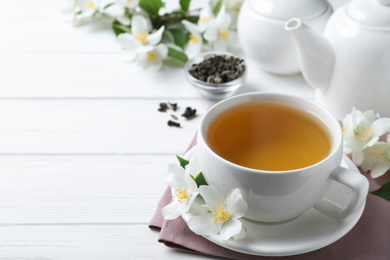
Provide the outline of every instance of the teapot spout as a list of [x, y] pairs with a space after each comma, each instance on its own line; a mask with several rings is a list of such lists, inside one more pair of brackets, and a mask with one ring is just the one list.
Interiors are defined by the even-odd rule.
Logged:
[[324, 38], [306, 25], [299, 19], [294, 18], [286, 22], [285, 26], [285, 30], [290, 32], [294, 39], [297, 47], [299, 60], [303, 76], [309, 85], [322, 90], [326, 90], [331, 79], [333, 71], [335, 58], [333, 49], [330, 43]]

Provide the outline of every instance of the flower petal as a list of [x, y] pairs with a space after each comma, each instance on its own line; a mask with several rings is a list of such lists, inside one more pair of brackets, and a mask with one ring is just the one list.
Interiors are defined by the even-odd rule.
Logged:
[[133, 35], [132, 35], [128, 33], [120, 33], [117, 38], [117, 42], [120, 44], [123, 49], [130, 50], [134, 50], [138, 49], [139, 45]]
[[162, 214], [164, 218], [168, 220], [175, 219], [185, 213], [187, 207], [187, 203], [181, 203], [177, 201], [174, 201], [169, 204], [165, 206], [162, 210]]
[[220, 239], [223, 240], [227, 240], [232, 237], [238, 234], [240, 234], [243, 228], [243, 227], [242, 223], [238, 220], [234, 218], [230, 218], [228, 221], [224, 222], [220, 231]]
[[194, 177], [196, 177], [202, 170], [199, 162], [198, 157], [196, 153], [194, 153], [189, 160], [190, 163], [186, 166], [186, 172]]
[[131, 20], [126, 16], [125, 15], [121, 16], [117, 16], [116, 19], [117, 20], [123, 25], [126, 25], [127, 26], [131, 24]]
[[197, 25], [188, 21], [189, 20], [183, 20], [182, 23], [187, 30], [192, 34], [199, 34], [199, 29]]
[[202, 44], [200, 37], [198, 42], [194, 43], [191, 41], [189, 41], [185, 47], [186, 48], [184, 50], [189, 59], [195, 56], [201, 52]]
[[166, 58], [168, 54], [168, 47], [164, 44], [160, 44], [155, 47], [155, 51], [158, 57], [158, 58], [162, 60]]
[[247, 232], [247, 231], [246, 227], [242, 224], [242, 228], [240, 232], [240, 233], [237, 234], [232, 237], [236, 240], [240, 240], [246, 236]]
[[193, 192], [191, 196], [188, 200], [187, 202], [187, 206], [185, 208], [185, 212], [188, 212], [190, 209], [193, 203], [197, 197], [199, 193], [197, 192], [199, 191], [194, 191], [196, 192]]
[[381, 118], [374, 121], [374, 123], [372, 125], [372, 130], [374, 135], [376, 136], [380, 136], [384, 134], [390, 130], [390, 118]]
[[147, 20], [141, 15], [134, 15], [132, 19], [132, 32], [135, 36], [136, 35], [139, 33], [147, 33], [148, 31]]
[[241, 193], [239, 189], [235, 188], [230, 194], [229, 193], [226, 199], [226, 207], [232, 218], [233, 217], [240, 218], [244, 216], [245, 215], [248, 208], [248, 206]]
[[204, 38], [209, 42], [213, 42], [218, 39], [218, 30], [214, 22], [210, 22], [212, 23], [206, 30], [204, 34]]
[[226, 7], [227, 6], [223, 5], [220, 10], [216, 18], [217, 29], [221, 30], [219, 31], [228, 29], [231, 23], [231, 17], [230, 15], [226, 13]]
[[208, 236], [216, 234], [219, 232], [218, 225], [214, 224], [214, 219], [213, 219], [211, 214], [207, 212], [198, 216], [191, 216], [187, 222], [189, 228], [195, 233], [199, 235], [204, 235]]
[[225, 199], [215, 187], [203, 185], [199, 187], [199, 193], [202, 197], [206, 203], [209, 209], [211, 209], [211, 210], [218, 206], [218, 203], [222, 203], [226, 200]]
[[357, 166], [359, 166], [363, 163], [364, 159], [364, 155], [362, 151], [354, 151], [352, 154], [352, 159]]
[[390, 167], [390, 163], [388, 159], [386, 160], [381, 162], [375, 165], [371, 171], [371, 173], [370, 173], [372, 178], [376, 178], [382, 176], [384, 174], [388, 171]]
[[167, 177], [166, 182], [171, 188], [175, 190], [179, 188], [180, 187], [185, 189], [188, 188], [184, 186], [186, 186], [185, 175], [184, 173], [180, 173], [179, 171], [173, 171], [169, 173]]
[[148, 34], [147, 40], [149, 44], [154, 45], [158, 44], [161, 41], [162, 35], [165, 29], [165, 26], [161, 26], [159, 30], [149, 35]]

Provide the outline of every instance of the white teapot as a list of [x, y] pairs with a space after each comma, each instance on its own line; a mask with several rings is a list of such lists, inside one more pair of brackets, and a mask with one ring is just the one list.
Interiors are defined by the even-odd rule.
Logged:
[[299, 19], [292, 19], [286, 23], [285, 28], [295, 38], [303, 76], [310, 85], [316, 88], [316, 100], [330, 110], [340, 120], [355, 107], [360, 110], [373, 110], [384, 117], [390, 117], [390, 0], [352, 0], [338, 9], [329, 19], [322, 36], [310, 29]]
[[330, 4], [325, 0], [246, 0], [241, 8], [238, 19], [237, 25], [240, 44], [247, 58], [252, 60], [262, 69], [268, 72], [285, 75], [300, 73], [300, 68], [297, 53], [292, 36], [284, 30], [284, 23], [293, 17], [299, 17], [312, 28], [321, 34], [332, 12]]

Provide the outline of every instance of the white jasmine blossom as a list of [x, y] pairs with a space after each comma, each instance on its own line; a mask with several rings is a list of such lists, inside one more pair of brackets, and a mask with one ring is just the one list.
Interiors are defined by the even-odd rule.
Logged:
[[173, 201], [162, 209], [162, 214], [165, 219], [174, 219], [180, 216], [189, 210], [193, 202], [198, 194], [198, 189], [197, 185], [195, 181], [191, 176], [195, 177], [199, 174], [200, 170], [199, 165], [196, 154], [190, 158], [190, 160], [188, 165], [184, 168], [176, 164], [168, 164], [168, 171], [167, 184], [171, 187], [173, 191], [172, 197]]
[[189, 58], [191, 58], [200, 53], [203, 44], [203, 40], [200, 32], [198, 26], [186, 20], [181, 21], [185, 27], [190, 33], [189, 40], [186, 45], [184, 51]]
[[160, 29], [153, 33], [149, 34], [148, 28], [149, 28], [147, 19], [141, 15], [135, 15], [132, 20], [132, 34], [128, 33], [123, 33], [118, 35], [117, 39], [122, 48], [128, 52], [124, 59], [131, 61], [136, 61], [143, 67], [150, 68], [154, 70], [161, 68], [162, 60], [167, 57], [168, 51], [166, 45], [162, 44], [157, 45], [161, 40], [164, 29], [164, 25]]
[[142, 67], [149, 70], [154, 70], [154, 71], [158, 70], [162, 67], [163, 61], [167, 56], [168, 54], [168, 48], [166, 45], [162, 44], [158, 44], [157, 46], [150, 45], [140, 49], [140, 50], [135, 58], [136, 62]]
[[204, 213], [198, 216], [192, 216], [187, 223], [190, 229], [197, 234], [209, 236], [214, 235], [218, 236], [222, 240], [226, 240], [232, 237], [235, 239], [242, 239], [246, 234], [246, 230], [245, 228], [239, 219], [245, 215], [248, 207], [239, 190], [240, 189], [235, 189], [228, 194], [226, 198], [214, 187], [210, 186], [199, 186], [199, 193], [205, 201], [207, 208]]
[[213, 46], [214, 50], [222, 51], [226, 51], [228, 46], [228, 42], [232, 39], [230, 34], [229, 27], [231, 23], [231, 19], [230, 15], [226, 13], [226, 9], [225, 5], [223, 5], [217, 16], [215, 20], [211, 21], [210, 24], [204, 33], [204, 38]]
[[364, 149], [363, 152], [364, 156], [364, 160], [361, 166], [364, 171], [370, 171], [371, 177], [376, 178], [381, 176], [387, 172], [390, 168], [390, 144], [383, 142], [378, 142], [371, 146]]
[[370, 147], [376, 143], [379, 140], [380, 136], [384, 134], [390, 130], [390, 118], [378, 118], [379, 116], [375, 115], [373, 111], [366, 111], [363, 113], [360, 111], [353, 108], [351, 114], [346, 115], [343, 121], [344, 149], [347, 154], [351, 153], [353, 161], [359, 166], [363, 163], [365, 157], [363, 151], [366, 147]]

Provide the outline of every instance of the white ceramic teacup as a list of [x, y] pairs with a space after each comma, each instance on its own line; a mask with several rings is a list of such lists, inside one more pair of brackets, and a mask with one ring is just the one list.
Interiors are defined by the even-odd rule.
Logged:
[[[343, 155], [343, 137], [340, 125], [333, 115], [320, 105], [308, 100], [294, 96], [276, 93], [249, 93], [230, 98], [222, 101], [213, 106], [204, 116], [200, 124], [197, 143], [198, 155], [204, 175], [208, 184], [216, 187], [224, 196], [234, 188], [240, 188], [248, 204], [248, 210], [245, 217], [252, 220], [264, 222], [277, 222], [286, 221], [298, 217], [307, 210], [313, 207], [325, 215], [335, 220], [341, 221], [353, 216], [364, 202], [368, 192], [368, 180], [359, 173], [340, 166]], [[268, 171], [252, 169], [235, 164], [217, 155], [209, 146], [206, 140], [208, 128], [213, 120], [223, 112], [238, 105], [253, 102], [263, 101], [280, 101], [298, 105], [316, 115], [327, 125], [330, 135], [331, 147], [327, 157], [319, 162], [304, 168], [285, 171]], [[329, 199], [325, 195], [332, 180], [338, 182], [352, 189], [352, 197], [349, 203], [344, 209]]]

